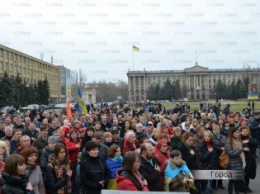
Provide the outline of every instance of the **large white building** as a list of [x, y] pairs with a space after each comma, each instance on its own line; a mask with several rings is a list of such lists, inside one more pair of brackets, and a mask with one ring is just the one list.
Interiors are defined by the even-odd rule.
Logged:
[[250, 83], [256, 83], [258, 92], [260, 87], [260, 68], [230, 69], [208, 69], [210, 68], [199, 66], [196, 62], [196, 65], [192, 67], [181, 70], [171, 70], [149, 71], [128, 71], [127, 75], [128, 77], [128, 90], [129, 100], [136, 101], [147, 100], [147, 92], [149, 87], [158, 83], [162, 87], [167, 78], [172, 82], [179, 81], [181, 90], [182, 96], [193, 100], [206, 99], [211, 99], [215, 98], [214, 87], [215, 89], [216, 84], [219, 79], [227, 85], [230, 85], [233, 80], [243, 79], [245, 77], [249, 75]]

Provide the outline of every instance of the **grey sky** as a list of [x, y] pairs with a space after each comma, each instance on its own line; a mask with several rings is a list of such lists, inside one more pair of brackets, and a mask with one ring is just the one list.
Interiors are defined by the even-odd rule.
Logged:
[[[199, 0], [194, 1], [180, 0], [98, 0], [94, 1], [86, 0], [78, 0], [72, 1], [64, 0], [48, 1], [30, 0], [22, 1], [8, 0], [1, 4], [0, 11], [0, 43], [38, 58], [40, 58], [40, 53], [44, 53], [44, 60], [49, 62], [52, 54], [54, 58], [54, 64], [63, 65], [73, 70], [81, 68], [86, 72], [88, 81], [100, 80], [113, 81], [120, 79], [127, 81], [126, 74], [129, 68], [133, 69], [132, 53], [134, 54], [134, 70], [141, 70], [180, 70], [194, 65], [197, 56], [199, 65], [212, 69], [223, 68], [243, 68], [244, 66], [257, 67], [260, 61], [260, 2], [251, 0], [247, 1], [235, 0], [227, 1], [211, 0], [213, 1]], [[141, 52], [132, 52], [132, 45], [139, 47]]]

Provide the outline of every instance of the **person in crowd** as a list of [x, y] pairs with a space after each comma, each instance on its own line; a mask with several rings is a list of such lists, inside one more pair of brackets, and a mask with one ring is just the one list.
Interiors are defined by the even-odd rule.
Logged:
[[20, 143], [20, 139], [22, 135], [22, 129], [18, 128], [17, 127], [14, 131], [13, 137], [11, 141], [10, 142], [10, 154], [12, 154], [16, 149], [19, 145]]
[[4, 141], [6, 140], [10, 142], [13, 137], [13, 128], [10, 126], [6, 126], [4, 130], [5, 136], [0, 139]]
[[204, 139], [204, 135], [205, 127], [203, 126], [198, 126], [196, 129], [196, 134], [194, 135], [194, 139], [193, 144], [196, 149], [201, 141], [202, 142]]
[[163, 185], [162, 186], [161, 172], [160, 165], [158, 161], [154, 156], [154, 150], [153, 146], [149, 143], [144, 143], [141, 147], [140, 152], [141, 150], [141, 165], [139, 169], [139, 171], [144, 178], [146, 181], [147, 179], [148, 187], [149, 191], [162, 191]]
[[186, 164], [182, 159], [182, 155], [180, 151], [178, 150], [173, 150], [170, 154], [170, 158], [167, 163], [167, 166], [165, 170], [165, 191], [176, 192], [189, 192], [190, 188], [190, 187], [194, 188], [194, 180], [192, 175], [191, 172]]
[[[103, 137], [101, 132], [95, 132], [92, 136], [91, 142], [92, 141], [101, 145], [99, 145], [99, 150], [98, 154], [100, 158], [104, 161], [106, 161], [107, 157], [107, 153], [109, 148], [104, 144], [100, 143], [102, 142], [102, 137]], [[86, 156], [86, 152], [85, 147], [82, 151], [81, 157], [81, 161], [83, 161], [84, 160]]]
[[71, 185], [72, 170], [70, 169], [70, 165], [68, 151], [64, 144], [58, 143], [57, 143], [54, 148], [53, 155], [53, 162], [48, 164], [46, 172], [46, 185], [48, 189], [48, 193], [51, 194], [68, 193], [72, 193], [72, 183]]
[[178, 149], [179, 146], [181, 142], [181, 133], [182, 131], [180, 127], [175, 127], [174, 130], [174, 136], [171, 137], [171, 150]]
[[139, 154], [133, 151], [129, 151], [125, 153], [123, 162], [122, 167], [123, 165], [122, 170], [118, 170], [117, 172], [116, 179], [118, 186], [118, 190], [140, 191], [149, 191], [147, 182], [142, 176], [139, 171], [139, 170], [141, 163]]
[[80, 153], [81, 139], [80, 140], [79, 135], [77, 131], [75, 130], [71, 130], [71, 132], [69, 134], [69, 141], [67, 141], [65, 142], [69, 153], [69, 158], [72, 166], [72, 170], [74, 170], [76, 168], [77, 162], [77, 158], [79, 151]]
[[229, 130], [229, 134], [225, 145], [225, 149], [229, 157], [229, 165], [230, 170], [236, 170], [236, 180], [229, 180], [228, 186], [228, 190], [229, 194], [232, 194], [234, 189], [236, 194], [239, 194], [240, 188], [244, 186], [243, 184], [244, 184], [242, 180], [244, 179], [244, 169], [246, 165], [244, 151], [243, 153], [243, 149], [246, 151], [248, 148], [243, 148], [242, 144], [240, 137], [240, 133], [239, 129], [235, 127], [231, 127]]
[[40, 166], [42, 171], [43, 177], [45, 180], [46, 171], [48, 164], [49, 160], [49, 156], [52, 154], [53, 154], [54, 149], [56, 144], [58, 143], [58, 139], [54, 136], [50, 136], [48, 139], [48, 144], [43, 150], [41, 156], [40, 162]]
[[157, 128], [154, 128], [152, 132], [151, 137], [148, 139], [150, 143], [154, 146], [156, 146], [158, 140], [159, 141], [161, 138], [161, 130]]
[[1, 140], [0, 141], [0, 151], [3, 157], [3, 161], [5, 161], [10, 154], [10, 151], [8, 146], [6, 142]]
[[103, 142], [101, 142], [109, 148], [112, 144], [113, 146], [112, 136], [111, 132], [106, 131], [106, 132], [103, 133]]
[[[218, 125], [214, 125], [212, 131], [213, 129], [213, 138], [214, 148], [216, 149], [217, 157], [218, 158], [219, 158], [221, 154], [225, 149], [226, 137], [220, 133], [220, 126]], [[218, 179], [220, 180], [212, 180], [212, 188], [213, 190], [217, 190], [217, 187], [221, 189], [226, 189], [223, 186], [222, 179]], [[221, 169], [221, 168], [219, 165], [217, 169]]]
[[106, 189], [108, 185], [110, 177], [110, 173], [108, 168], [104, 160], [99, 157], [99, 150], [100, 144], [93, 141], [90, 141], [86, 143], [85, 149], [86, 153], [85, 160], [82, 160], [80, 164], [80, 178], [81, 184], [85, 192], [89, 194], [100, 194], [102, 189]]
[[24, 135], [26, 135], [30, 137], [32, 145], [34, 143], [37, 138], [38, 138], [40, 134], [38, 130], [36, 130], [36, 125], [34, 123], [30, 123], [27, 129], [24, 129], [23, 134]]
[[88, 141], [91, 141], [92, 136], [94, 133], [95, 132], [93, 127], [91, 126], [89, 127], [88, 127], [86, 132], [82, 140], [81, 147], [80, 146], [80, 151], [82, 151], [83, 150], [85, 146]]
[[40, 158], [42, 151], [47, 145], [48, 143], [48, 127], [47, 125], [43, 125], [40, 127], [41, 135], [38, 139], [36, 139], [33, 144], [33, 145], [36, 149], [37, 148], [39, 156], [39, 158]]
[[56, 131], [59, 127], [58, 123], [58, 119], [57, 118], [53, 118], [55, 119], [52, 119], [50, 128], [48, 130], [48, 136], [52, 136], [54, 131]]
[[117, 189], [116, 176], [116, 172], [120, 169], [122, 168], [123, 157], [121, 155], [121, 150], [119, 146], [115, 144], [114, 144], [109, 148], [108, 153], [108, 157], [106, 161], [106, 163], [110, 172], [110, 180], [108, 185], [108, 189], [115, 190]]
[[112, 136], [112, 140], [113, 144], [116, 144], [121, 147], [123, 146], [123, 139], [119, 137], [119, 130], [118, 129], [114, 130], [112, 128], [111, 132]]
[[38, 151], [33, 147], [27, 147], [20, 152], [20, 155], [23, 156], [24, 160], [25, 160], [26, 168], [29, 172], [30, 176], [29, 177], [29, 181], [32, 185], [34, 194], [44, 194], [45, 192], [45, 188], [44, 184], [41, 170], [39, 166], [38, 165]]
[[144, 137], [145, 136], [143, 132], [143, 124], [141, 123], [137, 123], [135, 129], [136, 127], [136, 131], [135, 132], [137, 140], [138, 140]]
[[130, 129], [130, 122], [127, 120], [123, 122], [121, 131], [120, 132], [120, 138], [124, 138], [126, 131], [127, 133]]
[[[215, 169], [215, 170], [219, 169], [218, 160], [217, 150], [213, 142], [213, 135], [211, 131], [207, 130], [205, 130], [204, 133], [204, 139], [203, 141], [199, 143], [198, 150], [198, 154], [200, 162], [200, 164], [199, 169], [204, 170], [211, 170]], [[202, 189], [204, 193], [205, 194], [210, 194], [212, 189], [212, 180], [204, 180], [206, 181], [202, 181]]]
[[2, 177], [4, 181], [1, 192], [3, 194], [34, 194], [33, 189], [31, 182], [29, 182], [29, 174], [27, 170], [26, 172], [26, 167], [24, 158], [20, 155], [16, 154], [11, 154], [6, 160], [4, 170], [2, 173]]
[[196, 131], [196, 128], [199, 126], [198, 121], [197, 119], [193, 119], [191, 123], [190, 128], [192, 131]]
[[137, 143], [136, 136], [134, 132], [130, 130], [131, 131], [129, 131], [125, 134], [124, 141], [123, 151], [123, 155], [125, 155], [125, 153], [129, 151], [133, 151], [137, 149]]
[[18, 154], [24, 149], [24, 148], [32, 146], [31, 145], [31, 138], [29, 136], [25, 135], [23, 135], [20, 139], [20, 144], [13, 153]]
[[252, 138], [249, 127], [247, 126], [241, 126], [239, 129], [239, 130], [241, 134], [241, 140], [243, 143], [243, 151], [245, 156], [246, 166], [244, 171], [245, 173], [244, 181], [245, 183], [245, 191], [250, 193], [254, 192], [249, 188], [250, 179], [255, 179], [256, 175], [256, 167], [257, 169], [256, 160], [255, 154], [256, 156], [256, 150], [258, 146], [258, 141], [253, 138]]

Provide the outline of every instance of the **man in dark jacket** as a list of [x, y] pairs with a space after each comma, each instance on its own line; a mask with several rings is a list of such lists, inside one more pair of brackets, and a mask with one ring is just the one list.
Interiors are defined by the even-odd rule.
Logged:
[[42, 125], [40, 129], [41, 131], [41, 135], [33, 144], [33, 146], [37, 148], [38, 149], [39, 157], [40, 158], [43, 149], [47, 146], [48, 142], [47, 139], [48, 141], [48, 129], [47, 125]]
[[23, 135], [26, 135], [30, 137], [32, 143], [34, 143], [39, 136], [39, 132], [40, 131], [36, 130], [36, 125], [34, 123], [30, 123], [28, 127], [28, 129], [26, 129], [23, 131]]
[[141, 154], [141, 165], [139, 171], [146, 181], [147, 180], [149, 190], [152, 191], [162, 191], [163, 187], [161, 177], [160, 168], [159, 164], [157, 160], [153, 155], [153, 150], [154, 150], [153, 146], [149, 143], [144, 143], [146, 144], [142, 145], [140, 150]]

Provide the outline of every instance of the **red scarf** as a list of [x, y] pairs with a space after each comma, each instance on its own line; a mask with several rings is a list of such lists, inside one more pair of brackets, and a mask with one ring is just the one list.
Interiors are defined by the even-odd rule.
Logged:
[[210, 141], [205, 141], [205, 143], [208, 149], [212, 147], [212, 142]]

